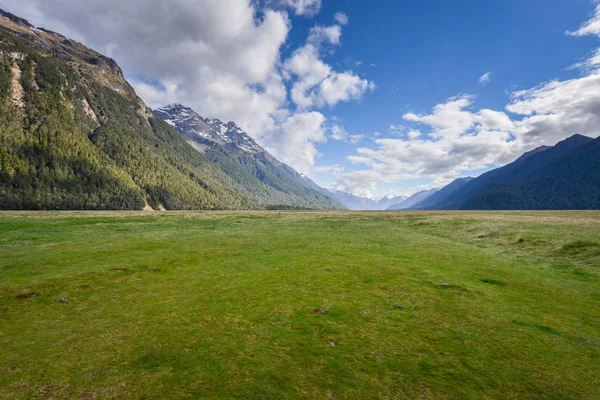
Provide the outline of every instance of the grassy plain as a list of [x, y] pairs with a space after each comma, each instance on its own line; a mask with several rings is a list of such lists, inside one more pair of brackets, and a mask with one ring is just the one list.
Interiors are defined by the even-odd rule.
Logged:
[[439, 399], [600, 399], [600, 212], [483, 212], [225, 212], [187, 213], [19, 212], [0, 214], [0, 398], [164, 399], [168, 398]]

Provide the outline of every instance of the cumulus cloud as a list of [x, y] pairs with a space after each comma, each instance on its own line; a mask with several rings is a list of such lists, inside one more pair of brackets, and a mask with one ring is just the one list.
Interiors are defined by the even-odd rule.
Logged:
[[528, 148], [542, 142], [554, 142], [577, 133], [592, 136], [598, 136], [598, 127], [600, 123], [600, 71], [597, 69], [588, 75], [578, 78], [562, 81], [552, 81], [535, 88], [515, 92], [512, 96], [512, 102], [507, 106], [507, 110], [513, 113], [525, 116], [522, 121], [517, 121], [514, 134], [520, 138]]
[[334, 45], [340, 45], [340, 38], [342, 33], [341, 26], [337, 25], [333, 25], [331, 26], [316, 26], [311, 28], [308, 39], [308, 42], [315, 46], [319, 46], [323, 43], [328, 43]]
[[342, 12], [338, 12], [335, 14], [335, 18], [334, 18], [337, 23], [341, 25], [345, 25], [348, 24], [349, 20], [346, 14]]
[[281, 4], [289, 7], [294, 10], [296, 15], [307, 15], [311, 16], [319, 13], [321, 6], [321, 0], [281, 0]]
[[598, 4], [595, 9], [593, 16], [581, 26], [578, 30], [574, 31], [567, 31], [566, 34], [570, 36], [582, 36], [593, 35], [600, 36], [600, 4]]
[[335, 106], [338, 102], [346, 102], [360, 98], [367, 92], [375, 90], [375, 83], [361, 78], [352, 71], [336, 71], [322, 59], [323, 48], [328, 45], [332, 46], [339, 45], [342, 29], [340, 24], [329, 26], [316, 26], [311, 29], [306, 44], [294, 52], [290, 58], [283, 63], [284, 76], [290, 79], [294, 77], [295, 81], [291, 90], [291, 98], [294, 104], [301, 110], [314, 107], [319, 108]]
[[[137, 92], [152, 109], [175, 101], [192, 107], [201, 115], [235, 121], [262, 144], [292, 166], [307, 172], [318, 154], [315, 145], [326, 140], [323, 126], [326, 117], [311, 110], [358, 98], [373, 85], [348, 71], [338, 72], [322, 60], [320, 52], [326, 46], [339, 46], [343, 26], [349, 22], [347, 16], [340, 12], [335, 15], [335, 23], [330, 26], [315, 25], [310, 31], [304, 45], [295, 51], [291, 60], [282, 60], [281, 50], [286, 42], [291, 26], [288, 10], [296, 15], [313, 16], [321, 10], [321, 0], [172, 0], [167, 3], [162, 0], [90, 0], [82, 1], [60, 0], [5, 0], [2, 7], [28, 19], [33, 23], [65, 34], [116, 59], [123, 68]], [[289, 97], [295, 108], [290, 108]]]
[[374, 148], [358, 148], [356, 154], [347, 158], [352, 163], [364, 168], [344, 173], [339, 177], [338, 186], [356, 193], [372, 192], [382, 185], [400, 181], [426, 178], [433, 179], [432, 187], [441, 186], [462, 175], [492, 165], [501, 165], [512, 161], [523, 153], [539, 146], [552, 144], [578, 133], [597, 138], [600, 124], [600, 70], [593, 54], [585, 64], [596, 68], [586, 69], [585, 75], [564, 81], [557, 80], [545, 83], [533, 88], [513, 92], [505, 112], [487, 109], [473, 110], [474, 97], [465, 95], [452, 98], [434, 107], [432, 111], [424, 114], [408, 113], [403, 116], [406, 123], [419, 125], [423, 130], [413, 130], [401, 125], [391, 125], [394, 131], [407, 134], [400, 138], [376, 139]]
[[[273, 115], [278, 112], [286, 98], [286, 90], [277, 72], [277, 66], [280, 61], [280, 49], [287, 39], [290, 22], [285, 12], [266, 9], [259, 16], [254, 5], [248, 0], [199, 0], [192, 2], [185, 0], [173, 0], [167, 3], [162, 0], [90, 0], [79, 2], [68, 0], [5, 0], [3, 7], [31, 19], [33, 23], [55, 30], [62, 30], [64, 26], [80, 40], [94, 48], [108, 50], [130, 76], [146, 78], [132, 80], [133, 85], [153, 107], [175, 100], [190, 106], [202, 114], [236, 121], [252, 133], [274, 127]], [[148, 86], [147, 80], [156, 81], [154, 90]]]
[[344, 167], [338, 164], [335, 164], [335, 165], [316, 167], [314, 169], [315, 172], [320, 173], [329, 173], [335, 176], [340, 176], [342, 172], [346, 169]]
[[348, 138], [348, 134], [342, 126], [335, 124], [331, 127], [330, 132], [330, 138], [333, 140], [339, 141], [343, 141], [347, 139]]
[[292, 165], [301, 173], [308, 174], [311, 172], [319, 153], [316, 147], [315, 143], [325, 143], [327, 140], [324, 125], [327, 119], [321, 113], [313, 111], [314, 112], [297, 113], [286, 119], [278, 130], [272, 133], [273, 135], [269, 141], [270, 144], [269, 149], [282, 158], [284, 162]]
[[478, 80], [479, 83], [484, 86], [488, 84], [490, 82], [492, 74], [491, 72], [487, 72], [481, 76]]
[[[597, 138], [600, 124], [600, 49], [596, 49], [585, 61], [571, 66], [582, 71], [582, 76], [571, 79], [550, 81], [529, 89], [516, 91], [510, 93], [510, 103], [501, 111], [487, 109], [473, 110], [474, 97], [464, 95], [455, 97], [435, 106], [431, 112], [422, 114], [412, 112], [402, 115], [406, 124], [421, 126], [423, 130], [411, 129], [403, 125], [390, 125], [390, 131], [405, 136], [398, 139], [377, 139], [374, 148], [359, 148], [355, 154], [347, 158], [351, 163], [363, 166], [363, 169], [342, 173], [338, 179], [337, 186], [356, 193], [372, 193], [382, 185], [400, 181], [427, 178], [434, 180], [429, 187], [441, 187], [462, 174], [488, 166], [506, 164], [522, 154], [539, 146], [552, 144], [578, 133]], [[600, 3], [596, 8], [594, 16], [576, 31], [566, 33], [571, 36], [600, 35]], [[486, 73], [478, 80], [483, 84], [488, 82], [492, 74]]]

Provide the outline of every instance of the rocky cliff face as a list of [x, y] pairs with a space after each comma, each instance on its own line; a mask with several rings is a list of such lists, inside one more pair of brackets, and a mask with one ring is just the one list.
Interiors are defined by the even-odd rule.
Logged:
[[41, 28], [36, 28], [24, 19], [7, 12], [0, 10], [0, 28], [12, 34], [20, 39], [26, 44], [44, 53], [69, 63], [81, 72], [86, 73], [102, 85], [122, 94], [132, 98], [136, 97], [134, 90], [124, 77], [122, 70], [114, 60], [99, 53], [79, 43], [60, 34]]
[[266, 151], [238, 126], [233, 122], [225, 123], [215, 118], [204, 118], [197, 114], [193, 109], [177, 104], [173, 104], [155, 110], [155, 113], [165, 121], [171, 125], [187, 139], [192, 140], [204, 139], [226, 147], [233, 151], [237, 150], [249, 154], [254, 154]]

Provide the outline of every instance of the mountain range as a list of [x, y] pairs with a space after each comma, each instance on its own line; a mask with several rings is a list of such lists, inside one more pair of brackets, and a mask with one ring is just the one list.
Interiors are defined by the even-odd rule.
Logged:
[[341, 204], [331, 201], [335, 197], [330, 196], [312, 181], [289, 166], [279, 161], [259, 145], [234, 122], [225, 123], [215, 118], [203, 118], [192, 109], [179, 104], [173, 104], [155, 110], [156, 115], [175, 128], [188, 143], [261, 203], [279, 207], [283, 205], [300, 208], [342, 208]]
[[434, 206], [440, 202], [444, 200], [454, 193], [455, 193], [465, 186], [468, 183], [475, 178], [468, 177], [456, 179], [446, 186], [428, 196], [413, 206], [414, 209], [425, 209], [429, 207]]
[[443, 188], [419, 192], [410, 197], [387, 197], [377, 200], [319, 187], [316, 183], [275, 158], [234, 122], [202, 117], [190, 108], [176, 103], [153, 111], [139, 98], [115, 61], [63, 35], [33, 26], [23, 19], [0, 9], [0, 209], [264, 209], [451, 210], [600, 209], [600, 140], [576, 134], [552, 146], [543, 146], [524, 154], [512, 163], [485, 173], [476, 178], [459, 178]]
[[365, 210], [369, 211], [386, 210], [391, 205], [404, 201], [407, 197], [403, 196], [397, 196], [391, 197], [387, 196], [377, 199], [359, 196], [346, 192], [333, 189], [315, 188], [320, 192], [325, 195], [338, 201], [350, 210]]
[[35, 27], [19, 17], [0, 11], [0, 204], [0, 209], [185, 209], [268, 209], [279, 208], [342, 209], [343, 205], [313, 189], [310, 182], [291, 168], [277, 161], [235, 126], [209, 120], [203, 121], [210, 136], [218, 124], [221, 136], [206, 137], [210, 142], [202, 152], [188, 140], [146, 106], [126, 80], [116, 62], [60, 34]]
[[419, 204], [439, 191], [439, 189], [429, 189], [431, 190], [426, 190], [418, 192], [399, 203], [393, 204], [387, 208], [389, 210], [402, 210], [413, 209]]
[[512, 163], [485, 173], [476, 178], [459, 178], [441, 189], [418, 192], [402, 203], [391, 206], [389, 210], [519, 210], [536, 209], [540, 210], [563, 209], [600, 209], [600, 138], [594, 139], [576, 134], [552, 146], [542, 146], [524, 154]]

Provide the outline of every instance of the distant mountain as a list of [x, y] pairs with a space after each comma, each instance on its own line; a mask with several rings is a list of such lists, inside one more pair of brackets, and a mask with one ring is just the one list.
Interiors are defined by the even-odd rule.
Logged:
[[515, 182], [494, 184], [475, 195], [464, 205], [462, 209], [485, 210], [533, 210], [574, 209], [579, 210], [600, 209], [600, 137], [571, 150], [564, 155], [544, 165], [528, 176]]
[[[143, 208], [192, 209], [339, 208], [340, 204], [300, 184], [289, 182], [293, 176], [304, 183], [304, 177], [260, 151], [254, 142], [240, 133], [236, 142], [237, 126], [220, 127], [221, 136], [211, 131], [213, 146], [203, 154], [188, 144], [175, 129], [155, 115], [136, 94], [115, 61], [77, 42], [57, 33], [34, 27], [23, 19], [0, 10], [0, 209], [126, 209], [139, 210]], [[233, 159], [229, 150], [230, 144], [240, 150], [240, 157]], [[272, 181], [271, 185], [255, 186], [257, 174], [265, 181]], [[280, 166], [277, 173], [262, 166], [269, 163]], [[247, 169], [240, 168], [240, 162], [247, 162]]]
[[173, 104], [155, 110], [156, 115], [175, 128], [188, 143], [217, 166], [226, 174], [240, 185], [255, 198], [268, 207], [287, 208], [315, 208], [341, 209], [344, 207], [332, 198], [320, 192], [318, 186], [312, 181], [289, 166], [280, 162], [259, 145], [234, 122], [225, 123], [215, 118], [203, 118], [190, 108], [179, 104]]
[[418, 204], [424, 201], [431, 196], [438, 192], [439, 189], [430, 189], [432, 190], [421, 191], [417, 193], [400, 203], [395, 204], [389, 207], [388, 206], [388, 210], [405, 210], [410, 209], [414, 207]]
[[350, 210], [364, 210], [369, 211], [386, 210], [391, 204], [395, 204], [404, 201], [407, 197], [401, 196], [389, 197], [387, 196], [380, 199], [379, 200], [355, 195], [347, 192], [331, 189], [327, 189], [319, 188], [318, 190], [322, 193], [338, 201]]
[[530, 175], [540, 168], [563, 156], [572, 150], [582, 146], [593, 140], [593, 139], [580, 135], [575, 135], [560, 142], [552, 147], [542, 147], [526, 153], [514, 162], [502, 167], [488, 172], [472, 180], [437, 204], [427, 207], [427, 209], [462, 209], [472, 197], [495, 184], [507, 184], [524, 178]]
[[425, 209], [443, 201], [449, 196], [456, 192], [464, 186], [475, 178], [471, 177], [467, 177], [463, 178], [459, 178], [455, 180], [435, 193], [428, 197], [424, 200], [413, 206], [412, 208], [417, 209]]
[[387, 196], [377, 201], [377, 204], [379, 208], [379, 210], [386, 210], [392, 205], [401, 203], [407, 200], [407, 196], [401, 196], [389, 197]]
[[191, 141], [193, 146], [197, 144], [212, 147], [216, 144], [237, 153], [245, 153], [251, 155], [266, 151], [261, 147], [248, 135], [238, 126], [233, 122], [224, 123], [217, 119], [213, 118], [203, 118], [190, 108], [177, 104], [173, 104], [154, 110], [156, 114], [166, 122], [172, 126], [187, 139]]

